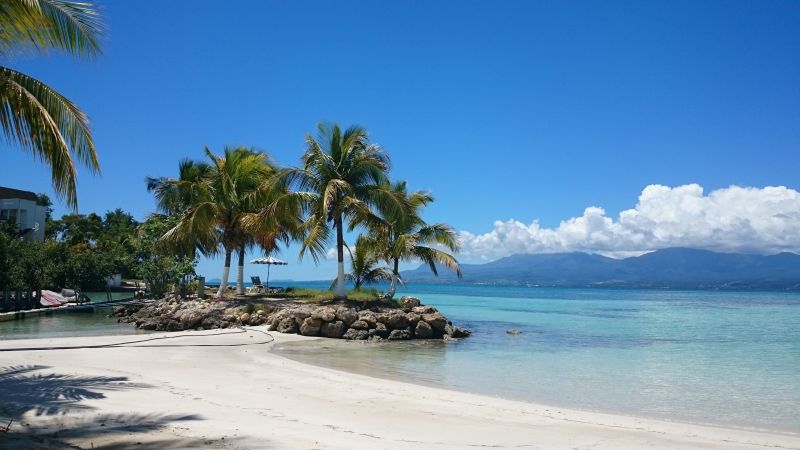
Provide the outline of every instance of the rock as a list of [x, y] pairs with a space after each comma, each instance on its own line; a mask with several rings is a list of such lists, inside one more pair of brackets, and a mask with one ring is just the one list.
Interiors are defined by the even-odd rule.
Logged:
[[335, 319], [341, 321], [348, 326], [358, 319], [359, 317], [358, 313], [354, 309], [345, 307], [341, 307], [337, 308], [335, 315]]
[[447, 323], [444, 328], [444, 330], [440, 333], [442, 334], [449, 337], [452, 336], [453, 332], [453, 328], [451, 324], [449, 323]]
[[456, 326], [457, 327], [453, 327], [451, 336], [455, 338], [462, 338], [467, 337], [471, 335], [471, 331], [467, 329]]
[[202, 322], [204, 318], [204, 314], [202, 312], [195, 310], [189, 310], [184, 312], [180, 315], [180, 319], [181, 329], [193, 329], [198, 327]]
[[180, 323], [176, 321], [172, 320], [171, 320], [167, 323], [166, 327], [166, 331], [181, 331], [184, 329]]
[[305, 318], [300, 327], [300, 334], [304, 336], [316, 336], [319, 334], [322, 323], [323, 323], [321, 319], [312, 317]]
[[416, 325], [415, 330], [415, 334], [417, 338], [422, 339], [429, 339], [433, 337], [433, 331], [430, 325], [426, 322], [420, 320]]
[[251, 315], [247, 313], [242, 313], [239, 317], [239, 322], [245, 325], [249, 322]]
[[250, 317], [248, 324], [252, 326], [256, 326], [261, 325], [266, 322], [266, 316], [262, 314], [261, 315], [257, 314], [252, 314]]
[[219, 326], [218, 321], [211, 317], [205, 317], [202, 322], [201, 325], [203, 329], [215, 329], [219, 328]]
[[411, 332], [406, 329], [396, 329], [391, 332], [388, 337], [388, 340], [407, 340], [412, 339]]
[[374, 329], [370, 330], [371, 336], [377, 336], [381, 338], [388, 338], [388, 337], [390, 333], [385, 324], [381, 323], [377, 323]]
[[429, 314], [423, 314], [421, 319], [426, 322], [435, 330], [440, 332], [444, 332], [447, 321], [445, 317], [439, 311]]
[[423, 314], [432, 314], [437, 312], [437, 311], [434, 307], [428, 306], [415, 306], [417, 307], [413, 307], [411, 312], [422, 315]]
[[300, 320], [301, 321], [311, 316], [311, 310], [306, 307], [299, 307], [288, 310], [288, 314], [296, 320]]
[[400, 307], [406, 312], [411, 312], [414, 307], [419, 307], [421, 303], [419, 299], [415, 297], [407, 296], [403, 296], [398, 302]]
[[277, 325], [276, 330], [281, 333], [295, 333], [299, 330], [296, 322], [293, 317], [288, 317], [281, 320]]
[[368, 323], [366, 321], [362, 320], [357, 320], [350, 325], [350, 329], [351, 328], [358, 330], [368, 330], [370, 327]]
[[518, 329], [514, 328], [506, 330], [508, 331], [505, 332], [510, 335], [517, 335], [522, 334], [522, 331]]
[[320, 328], [320, 335], [325, 337], [334, 338], [341, 338], [345, 332], [346, 326], [344, 322], [340, 320], [333, 322], [327, 322], [322, 324]]
[[412, 312], [410, 313], [406, 313], [406, 315], [405, 315], [409, 325], [412, 327], [415, 327], [417, 323], [421, 320], [421, 316], [418, 314]]
[[331, 307], [325, 306], [316, 309], [312, 312], [311, 317], [314, 318], [319, 319], [325, 322], [329, 322], [333, 321], [336, 317], [336, 311]]
[[366, 340], [369, 336], [368, 331], [364, 330], [360, 330], [349, 328], [342, 337], [343, 339], [352, 340]]
[[408, 325], [408, 321], [404, 313], [397, 311], [392, 311], [383, 313], [377, 316], [377, 321], [381, 323], [385, 324], [388, 329], [392, 330], [405, 329]]
[[359, 319], [367, 323], [370, 328], [374, 328], [378, 321], [377, 317], [373, 312], [369, 311], [361, 311], [358, 315]]

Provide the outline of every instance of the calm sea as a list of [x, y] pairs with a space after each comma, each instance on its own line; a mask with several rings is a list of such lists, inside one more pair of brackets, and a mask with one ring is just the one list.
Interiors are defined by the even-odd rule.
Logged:
[[[473, 330], [472, 337], [452, 343], [392, 343], [378, 344], [325, 340], [281, 346], [277, 351], [290, 358], [349, 371], [557, 406], [708, 424], [800, 432], [800, 293], [676, 291], [542, 288], [454, 285], [408, 286], [406, 295], [415, 295], [444, 312], [453, 322]], [[523, 332], [518, 335], [506, 334], [512, 327]]]
[[[371, 343], [324, 340], [282, 345], [275, 351], [293, 359], [342, 370], [563, 407], [708, 424], [800, 432], [800, 293], [675, 291], [543, 288], [453, 285], [408, 286], [400, 295], [415, 295], [444, 312], [455, 323], [473, 330], [473, 337], [455, 342], [411, 342]], [[65, 314], [0, 324], [0, 339], [28, 337], [134, 333], [130, 325], [118, 324], [102, 309], [92, 314]], [[310, 287], [327, 287], [328, 283], [301, 283]], [[509, 336], [506, 331], [515, 327], [523, 333]]]

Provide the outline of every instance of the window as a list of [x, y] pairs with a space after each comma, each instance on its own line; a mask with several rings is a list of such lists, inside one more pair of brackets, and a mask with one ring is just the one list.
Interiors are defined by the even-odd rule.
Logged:
[[4, 209], [0, 210], [0, 221], [4, 221], [13, 223], [17, 223], [17, 210], [15, 209]]

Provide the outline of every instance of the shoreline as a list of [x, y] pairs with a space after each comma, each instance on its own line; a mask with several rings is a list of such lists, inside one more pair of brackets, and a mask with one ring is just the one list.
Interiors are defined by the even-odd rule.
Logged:
[[[200, 332], [136, 335], [17, 340], [0, 342], [0, 348], [100, 345], [164, 336], [169, 338], [110, 348], [82, 348], [48, 351], [35, 350], [0, 352], [0, 403], [16, 417], [8, 433], [0, 434], [0, 443], [6, 442], [10, 448], [58, 448], [58, 443], [83, 448], [132, 445], [142, 448], [183, 448], [197, 446], [224, 448], [467, 448], [481, 445], [502, 448], [606, 448], [610, 449], [661, 448], [800, 448], [800, 435], [692, 424], [554, 407], [350, 373], [296, 361], [271, 351], [274, 345], [287, 342], [316, 339], [270, 332], [276, 341], [267, 343], [265, 326], [243, 333]], [[9, 410], [10, 401], [18, 406]]]
[[[271, 350], [273, 354], [302, 364], [340, 372], [347, 374], [363, 376], [379, 380], [384, 380], [459, 393], [482, 396], [500, 400], [524, 403], [535, 406], [540, 409], [556, 409], [578, 413], [584, 413], [623, 417], [635, 420], [648, 420], [683, 425], [706, 427], [791, 436], [800, 438], [800, 431], [772, 428], [763, 428], [739, 424], [729, 424], [705, 422], [696, 422], [687, 419], [641, 415], [621, 411], [605, 410], [597, 410], [568, 405], [561, 405], [500, 395], [487, 392], [473, 391], [468, 389], [420, 379], [408, 379], [386, 374], [371, 374], [362, 372], [356, 369], [350, 369], [335, 367], [326, 364], [311, 362], [310, 358], [291, 356], [292, 350], [283, 350], [288, 343], [292, 346], [305, 344], [305, 339], [296, 341], [276, 343]], [[408, 342], [375, 343], [365, 342], [341, 342], [347, 345], [408, 345]]]

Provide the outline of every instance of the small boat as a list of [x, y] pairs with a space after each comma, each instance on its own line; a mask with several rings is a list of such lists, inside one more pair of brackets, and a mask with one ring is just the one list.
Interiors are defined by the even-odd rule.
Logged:
[[65, 305], [69, 300], [68, 298], [58, 293], [52, 291], [46, 290], [41, 291], [40, 303], [45, 306], [55, 307]]

